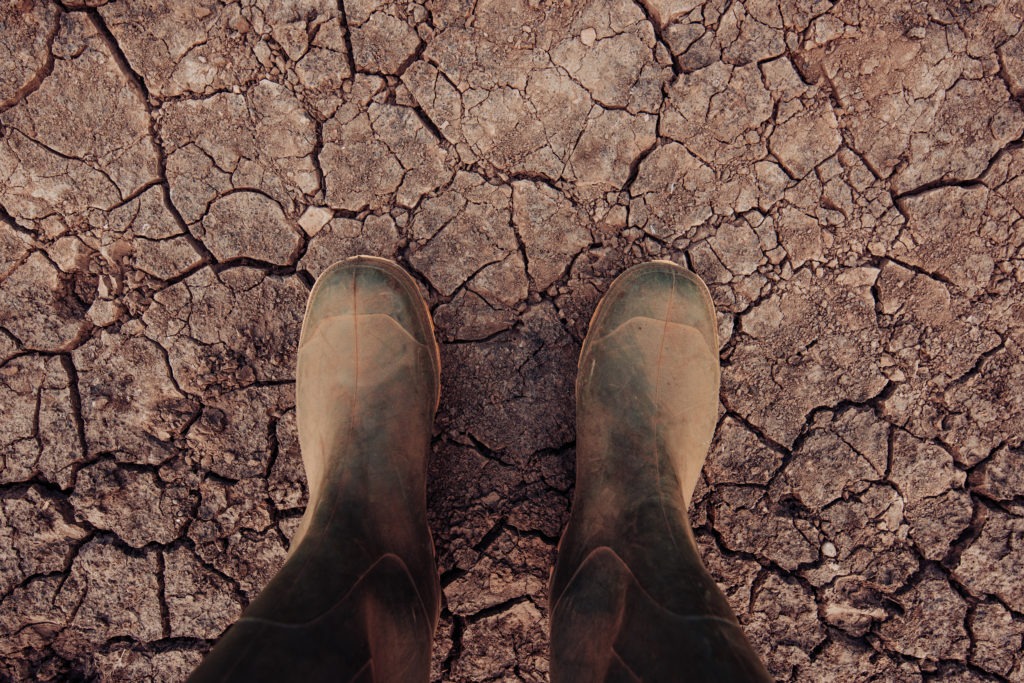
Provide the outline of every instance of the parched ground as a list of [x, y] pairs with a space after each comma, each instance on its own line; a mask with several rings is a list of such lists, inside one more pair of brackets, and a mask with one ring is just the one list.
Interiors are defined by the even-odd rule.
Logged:
[[444, 392], [432, 455], [430, 502], [445, 595], [433, 674], [436, 681], [546, 680], [547, 580], [572, 496], [575, 362], [591, 311], [613, 276], [630, 264], [657, 258], [685, 263], [709, 282], [719, 314], [723, 365], [722, 420], [692, 511], [701, 551], [771, 671], [783, 681], [1024, 681], [1024, 110], [1024, 4], [1018, 0], [584, 0], [342, 0], [3, 0], [0, 17], [0, 676], [12, 679], [181, 680], [279, 567], [306, 500], [295, 431], [293, 368], [303, 305], [313, 279], [332, 261], [362, 252], [394, 257], [423, 283], [442, 342]]

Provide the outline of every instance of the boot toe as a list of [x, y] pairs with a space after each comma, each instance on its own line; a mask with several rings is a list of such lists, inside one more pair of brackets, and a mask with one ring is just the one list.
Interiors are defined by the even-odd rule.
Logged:
[[695, 275], [672, 262], [648, 262], [628, 270], [613, 282], [596, 310], [581, 353], [576, 387], [577, 407], [577, 472], [580, 483], [580, 463], [595, 457], [595, 480], [632, 482], [629, 486], [614, 484], [610, 490], [622, 489], [622, 505], [636, 507], [652, 496], [660, 500], [677, 487], [683, 498], [677, 504], [688, 505], [716, 425], [720, 377], [719, 352], [713, 303], [704, 283]]
[[667, 261], [653, 261], [629, 268], [614, 281], [602, 300], [591, 321], [587, 341], [592, 344], [612, 333], [630, 320], [642, 318], [687, 326], [699, 331], [710, 349], [716, 354], [718, 349], [717, 326], [713, 302], [706, 286], [697, 275], [674, 263]]
[[358, 315], [386, 315], [394, 320], [419, 343], [429, 347], [434, 345], [433, 327], [428, 312], [412, 278], [396, 264], [386, 259], [366, 256], [358, 256], [334, 263], [318, 278], [309, 298], [300, 340], [300, 346], [316, 329], [321, 321], [334, 317]]
[[[299, 340], [296, 374], [297, 417], [309, 417], [311, 421], [300, 419], [300, 442], [303, 425], [310, 431], [313, 423], [320, 424], [315, 431], [322, 431], [338, 420], [326, 417], [349, 400], [365, 404], [382, 391], [384, 396], [396, 382], [401, 386], [400, 396], [414, 404], [421, 390], [431, 397], [431, 410], [437, 410], [440, 390], [440, 358], [429, 310], [412, 277], [394, 262], [376, 257], [359, 256], [332, 264], [317, 280], [310, 294]], [[320, 422], [311, 418], [324, 412]], [[308, 444], [319, 440], [308, 438]]]

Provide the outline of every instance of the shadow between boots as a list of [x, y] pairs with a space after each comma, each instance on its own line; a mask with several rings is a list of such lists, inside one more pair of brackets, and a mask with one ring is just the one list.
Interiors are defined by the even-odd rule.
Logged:
[[[296, 413], [301, 451], [309, 486], [309, 503], [284, 566], [200, 664], [190, 681], [428, 681], [433, 637], [440, 614], [440, 587], [427, 517], [426, 476], [433, 422], [440, 398], [440, 361], [430, 314], [411, 277], [392, 261], [362, 256], [335, 263], [319, 277], [309, 297], [299, 343], [296, 377]], [[719, 383], [718, 346], [714, 308], [706, 287], [698, 277], [672, 262], [656, 261], [629, 268], [613, 282], [596, 309], [581, 351], [576, 379], [577, 449], [575, 496], [550, 583], [552, 681], [771, 681], [699, 556], [686, 511], [716, 426]]]

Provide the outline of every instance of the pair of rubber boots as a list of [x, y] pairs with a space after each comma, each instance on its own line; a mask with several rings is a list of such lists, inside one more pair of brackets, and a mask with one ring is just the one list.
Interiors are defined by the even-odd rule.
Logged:
[[[205, 659], [191, 680], [427, 681], [432, 642], [440, 611], [440, 589], [426, 513], [426, 469], [433, 419], [440, 397], [439, 355], [429, 311], [410, 276], [390, 260], [358, 256], [336, 264], [322, 274], [310, 294], [300, 339], [297, 368], [297, 416], [300, 444], [309, 485], [309, 503], [286, 564]], [[577, 381], [577, 480], [572, 514], [561, 541], [551, 583], [551, 678], [555, 681], [770, 681], [718, 588], [701, 563], [687, 516], [687, 508], [715, 428], [719, 382], [718, 348], [714, 307], [701, 279], [671, 262], [657, 261], [630, 268], [613, 283], [596, 310], [580, 356]]]

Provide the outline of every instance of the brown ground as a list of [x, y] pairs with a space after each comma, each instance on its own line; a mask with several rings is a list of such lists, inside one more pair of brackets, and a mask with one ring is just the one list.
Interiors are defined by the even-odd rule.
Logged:
[[719, 311], [723, 366], [722, 420], [692, 513], [705, 559], [775, 676], [793, 681], [1024, 681], [1024, 357], [1024, 4], [1018, 0], [592, 0], [585, 2], [470, 0], [197, 0], [3, 0], [0, 17], [0, 677], [180, 680], [279, 567], [305, 501], [293, 410], [294, 354], [305, 297], [314, 278], [333, 260], [363, 252], [395, 257], [425, 285], [443, 343], [444, 395], [437, 423], [430, 498], [446, 604], [436, 644], [435, 680], [545, 680], [547, 665], [545, 584], [573, 492], [573, 371], [589, 315], [611, 278], [629, 264], [659, 257], [685, 262], [709, 282]]

